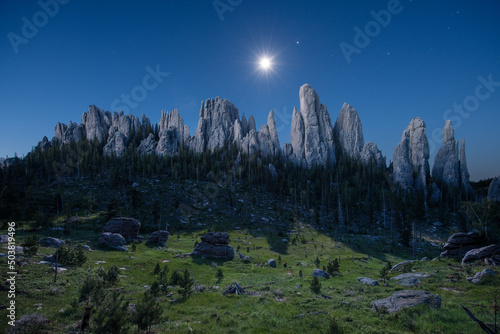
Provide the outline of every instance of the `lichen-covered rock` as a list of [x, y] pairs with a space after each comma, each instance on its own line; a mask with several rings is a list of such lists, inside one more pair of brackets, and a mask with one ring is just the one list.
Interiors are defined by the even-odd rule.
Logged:
[[418, 290], [401, 290], [395, 292], [390, 296], [386, 298], [377, 300], [371, 303], [372, 309], [378, 311], [385, 311], [391, 313], [397, 312], [403, 309], [403, 308], [414, 307], [421, 304], [426, 304], [434, 308], [441, 308], [441, 299], [439, 296], [426, 291]]
[[229, 233], [209, 232], [200, 239], [203, 241], [196, 245], [193, 252], [193, 255], [197, 255], [205, 257], [214, 258], [234, 259], [235, 253], [233, 247], [229, 245]]
[[117, 233], [121, 234], [124, 238], [137, 238], [138, 234], [141, 224], [137, 219], [125, 217], [116, 217], [118, 218], [113, 218], [108, 221], [104, 227], [105, 232]]

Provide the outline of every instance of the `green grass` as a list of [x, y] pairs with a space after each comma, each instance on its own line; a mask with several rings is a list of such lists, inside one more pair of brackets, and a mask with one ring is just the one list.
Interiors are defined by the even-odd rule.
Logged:
[[[43, 254], [53, 254], [53, 249], [39, 248], [38, 255], [30, 260], [31, 264], [18, 268], [16, 305], [18, 318], [22, 314], [36, 312], [42, 313], [50, 319], [53, 333], [67, 332], [76, 327], [83, 313], [83, 304], [76, 305], [77, 293], [86, 275], [94, 273], [101, 266], [106, 269], [113, 265], [123, 268], [118, 286], [122, 288], [132, 304], [154, 280], [153, 271], [156, 264], [166, 260], [170, 271], [187, 268], [192, 272], [198, 285], [207, 287], [204, 292], [193, 292], [187, 300], [182, 300], [174, 286], [174, 297], [159, 296], [165, 310], [163, 322], [153, 328], [156, 333], [299, 333], [326, 333], [332, 317], [348, 333], [481, 333], [480, 327], [470, 320], [460, 306], [464, 304], [488, 322], [486, 315], [490, 310], [474, 304], [491, 305], [491, 290], [500, 283], [498, 279], [482, 285], [474, 285], [466, 281], [467, 271], [455, 260], [437, 260], [415, 263], [413, 270], [432, 275], [415, 288], [438, 294], [442, 297], [442, 309], [434, 310], [423, 306], [393, 314], [382, 314], [371, 310], [369, 303], [404, 288], [389, 280], [390, 286], [367, 286], [358, 282], [357, 277], [364, 276], [379, 280], [379, 272], [387, 260], [396, 263], [408, 258], [407, 252], [383, 253], [384, 242], [360, 236], [345, 236], [343, 242], [331, 238], [306, 225], [294, 229], [306, 242], [290, 243], [279, 252], [273, 251], [283, 238], [266, 235], [266, 231], [225, 229], [231, 236], [231, 244], [235, 249], [239, 244], [241, 253], [252, 257], [251, 263], [245, 264], [237, 257], [231, 261], [217, 261], [188, 256], [181, 259], [175, 255], [191, 252], [202, 231], [170, 236], [165, 249], [156, 250], [139, 243], [135, 252], [119, 252], [98, 250], [87, 252], [88, 260], [81, 268], [72, 268], [58, 275], [57, 285], [53, 283], [54, 273], [47, 264], [34, 264], [42, 259]], [[321, 280], [323, 294], [330, 296], [330, 300], [319, 298], [310, 291], [309, 286], [316, 256], [321, 260], [321, 269], [330, 259], [339, 258], [341, 275]], [[90, 225], [63, 237], [71, 245], [88, 244], [94, 249], [97, 236]], [[237, 282], [257, 295], [221, 296], [229, 284]], [[267, 268], [267, 259], [281, 259], [276, 268]], [[216, 280], [217, 268], [223, 269], [224, 277], [220, 283]], [[6, 332], [6, 321], [1, 321], [0, 332]], [[55, 295], [49, 292], [55, 285], [61, 292]], [[484, 267], [479, 266], [468, 270], [475, 273]], [[1, 319], [6, 319], [6, 310], [0, 310]], [[2, 282], [6, 279], [5, 266], [2, 270]], [[2, 301], [6, 300], [6, 291], [1, 291]], [[21, 238], [31, 233], [19, 231]], [[458, 279], [458, 283], [450, 283], [451, 277]], [[299, 278], [299, 271], [303, 271], [303, 277]], [[424, 250], [431, 256], [432, 250]], [[286, 235], [290, 241], [293, 235]]]

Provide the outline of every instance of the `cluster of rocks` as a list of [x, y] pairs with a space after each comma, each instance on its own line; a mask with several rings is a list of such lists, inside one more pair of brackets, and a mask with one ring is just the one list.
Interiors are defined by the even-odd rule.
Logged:
[[397, 312], [405, 308], [412, 307], [422, 304], [426, 304], [434, 308], [441, 308], [441, 299], [438, 294], [433, 294], [429, 292], [420, 290], [401, 290], [395, 292], [390, 296], [386, 298], [377, 300], [371, 303], [372, 309], [378, 311], [384, 311], [390, 313]]
[[128, 251], [128, 248], [126, 246], [126, 240], [122, 235], [118, 233], [104, 232], [99, 236], [98, 241], [98, 246], [104, 248], [108, 248], [113, 250], [122, 251]]
[[168, 240], [169, 236], [169, 232], [165, 230], [160, 230], [152, 233], [149, 237], [145, 244], [146, 246], [151, 247], [165, 247], [166, 243]]
[[468, 233], [456, 233], [450, 236], [446, 242], [443, 247], [446, 250], [439, 255], [442, 257], [447, 257], [462, 256], [469, 251], [475, 249], [479, 247], [481, 243], [481, 238], [477, 232], [472, 232]]
[[204, 257], [226, 259], [230, 260], [234, 259], [235, 253], [234, 248], [229, 245], [229, 239], [230, 237], [228, 233], [213, 232], [209, 232], [202, 237], [201, 238], [202, 241], [195, 246], [193, 253], [193, 255], [196, 255]]
[[43, 247], [59, 248], [61, 247], [66, 243], [62, 240], [57, 238], [51, 237], [46, 237], [39, 239], [38, 244]]
[[141, 224], [137, 219], [125, 217], [119, 217], [110, 219], [105, 225], [104, 228], [104, 232], [117, 233], [127, 239], [137, 238], [138, 234]]

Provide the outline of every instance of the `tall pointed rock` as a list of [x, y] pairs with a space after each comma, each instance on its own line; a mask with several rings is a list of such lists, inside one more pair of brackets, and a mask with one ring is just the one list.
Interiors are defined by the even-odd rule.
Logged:
[[435, 156], [432, 172], [432, 176], [436, 179], [457, 188], [460, 184], [459, 155], [458, 142], [454, 137], [454, 129], [452, 128], [450, 120], [447, 120], [444, 128], [443, 129], [443, 144]]
[[364, 146], [364, 140], [361, 121], [357, 112], [354, 107], [346, 103], [344, 103], [339, 114], [334, 126], [333, 131], [336, 147], [341, 150], [341, 154], [355, 159], [359, 158]]

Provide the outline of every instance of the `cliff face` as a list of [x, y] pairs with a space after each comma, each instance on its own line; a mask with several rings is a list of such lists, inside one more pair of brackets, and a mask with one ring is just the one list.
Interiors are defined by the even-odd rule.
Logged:
[[351, 105], [344, 103], [344, 104], [335, 123], [333, 130], [336, 147], [341, 150], [341, 154], [348, 156], [355, 159], [359, 158], [364, 146], [364, 140], [361, 121], [357, 112]]

